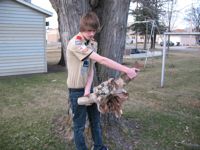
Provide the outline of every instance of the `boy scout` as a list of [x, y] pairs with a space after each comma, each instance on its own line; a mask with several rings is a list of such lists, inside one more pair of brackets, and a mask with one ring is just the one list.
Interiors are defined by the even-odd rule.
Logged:
[[90, 95], [94, 72], [93, 69], [95, 61], [96, 62], [103, 65], [115, 70], [126, 73], [130, 78], [136, 78], [138, 69], [134, 68], [129, 68], [118, 63], [108, 58], [101, 56], [96, 53], [97, 49], [97, 43], [93, 40], [94, 36], [99, 29], [100, 25], [99, 20], [97, 16], [94, 12], [89, 12], [82, 17], [80, 21], [80, 32], [71, 39], [68, 44], [67, 49], [67, 61], [68, 73], [67, 84], [69, 91], [69, 97], [73, 114], [73, 121], [74, 139], [77, 150], [88, 150], [88, 149], [85, 143], [84, 134], [84, 129], [86, 121], [87, 114], [90, 122], [91, 128], [92, 136], [94, 143], [93, 150], [108, 150], [103, 144], [102, 140], [102, 136], [100, 124], [100, 113], [98, 112], [96, 104], [93, 104], [89, 106], [78, 105], [76, 100], [80, 97]]

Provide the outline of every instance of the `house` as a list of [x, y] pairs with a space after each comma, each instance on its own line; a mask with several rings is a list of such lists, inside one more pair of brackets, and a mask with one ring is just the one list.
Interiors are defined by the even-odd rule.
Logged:
[[[178, 43], [183, 46], [193, 46], [197, 44], [196, 41], [196, 36], [192, 35], [170, 35], [170, 41], [174, 43], [174, 45], [178, 45]], [[190, 29], [176, 29], [171, 32], [179, 33], [192, 32], [192, 30]], [[163, 35], [157, 35], [157, 43], [159, 43], [163, 41]]]
[[46, 18], [52, 16], [52, 13], [37, 6], [30, 3], [30, 1], [18, 0], [0, 0], [0, 76], [16, 75], [25, 74], [38, 73], [47, 72], [46, 46]]

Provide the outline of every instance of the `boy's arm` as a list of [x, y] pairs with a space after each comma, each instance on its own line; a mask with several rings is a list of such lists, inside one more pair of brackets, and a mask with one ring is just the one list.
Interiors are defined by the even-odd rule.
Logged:
[[103, 65], [115, 70], [126, 73], [131, 79], [136, 77], [137, 76], [137, 72], [140, 70], [136, 68], [130, 68], [120, 64], [108, 58], [102, 56], [94, 52], [90, 54], [89, 58]]
[[86, 96], [90, 94], [91, 87], [93, 80], [94, 72], [93, 68], [91, 68], [88, 75], [87, 82], [85, 87], [84, 96]]

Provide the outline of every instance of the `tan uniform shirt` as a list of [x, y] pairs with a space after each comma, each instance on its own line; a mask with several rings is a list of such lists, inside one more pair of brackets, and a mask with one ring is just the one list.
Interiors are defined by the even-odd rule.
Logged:
[[[76, 35], [70, 40], [68, 45], [67, 48], [67, 59], [68, 75], [67, 82], [68, 88], [83, 88], [85, 87], [90, 69], [93, 69], [94, 62], [87, 57], [93, 52], [97, 50], [97, 43], [94, 41], [89, 41], [89, 43], [85, 45], [86, 41], [80, 35]], [[86, 48], [87, 46], [87, 50]]]

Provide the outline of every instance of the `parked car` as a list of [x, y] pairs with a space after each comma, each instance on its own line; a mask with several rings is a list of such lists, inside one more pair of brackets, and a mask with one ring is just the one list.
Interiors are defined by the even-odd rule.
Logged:
[[[170, 45], [168, 46], [174, 46], [174, 43], [171, 41], [166, 41], [166, 46]], [[163, 46], [164, 44], [164, 42], [160, 42], [160, 46]]]

